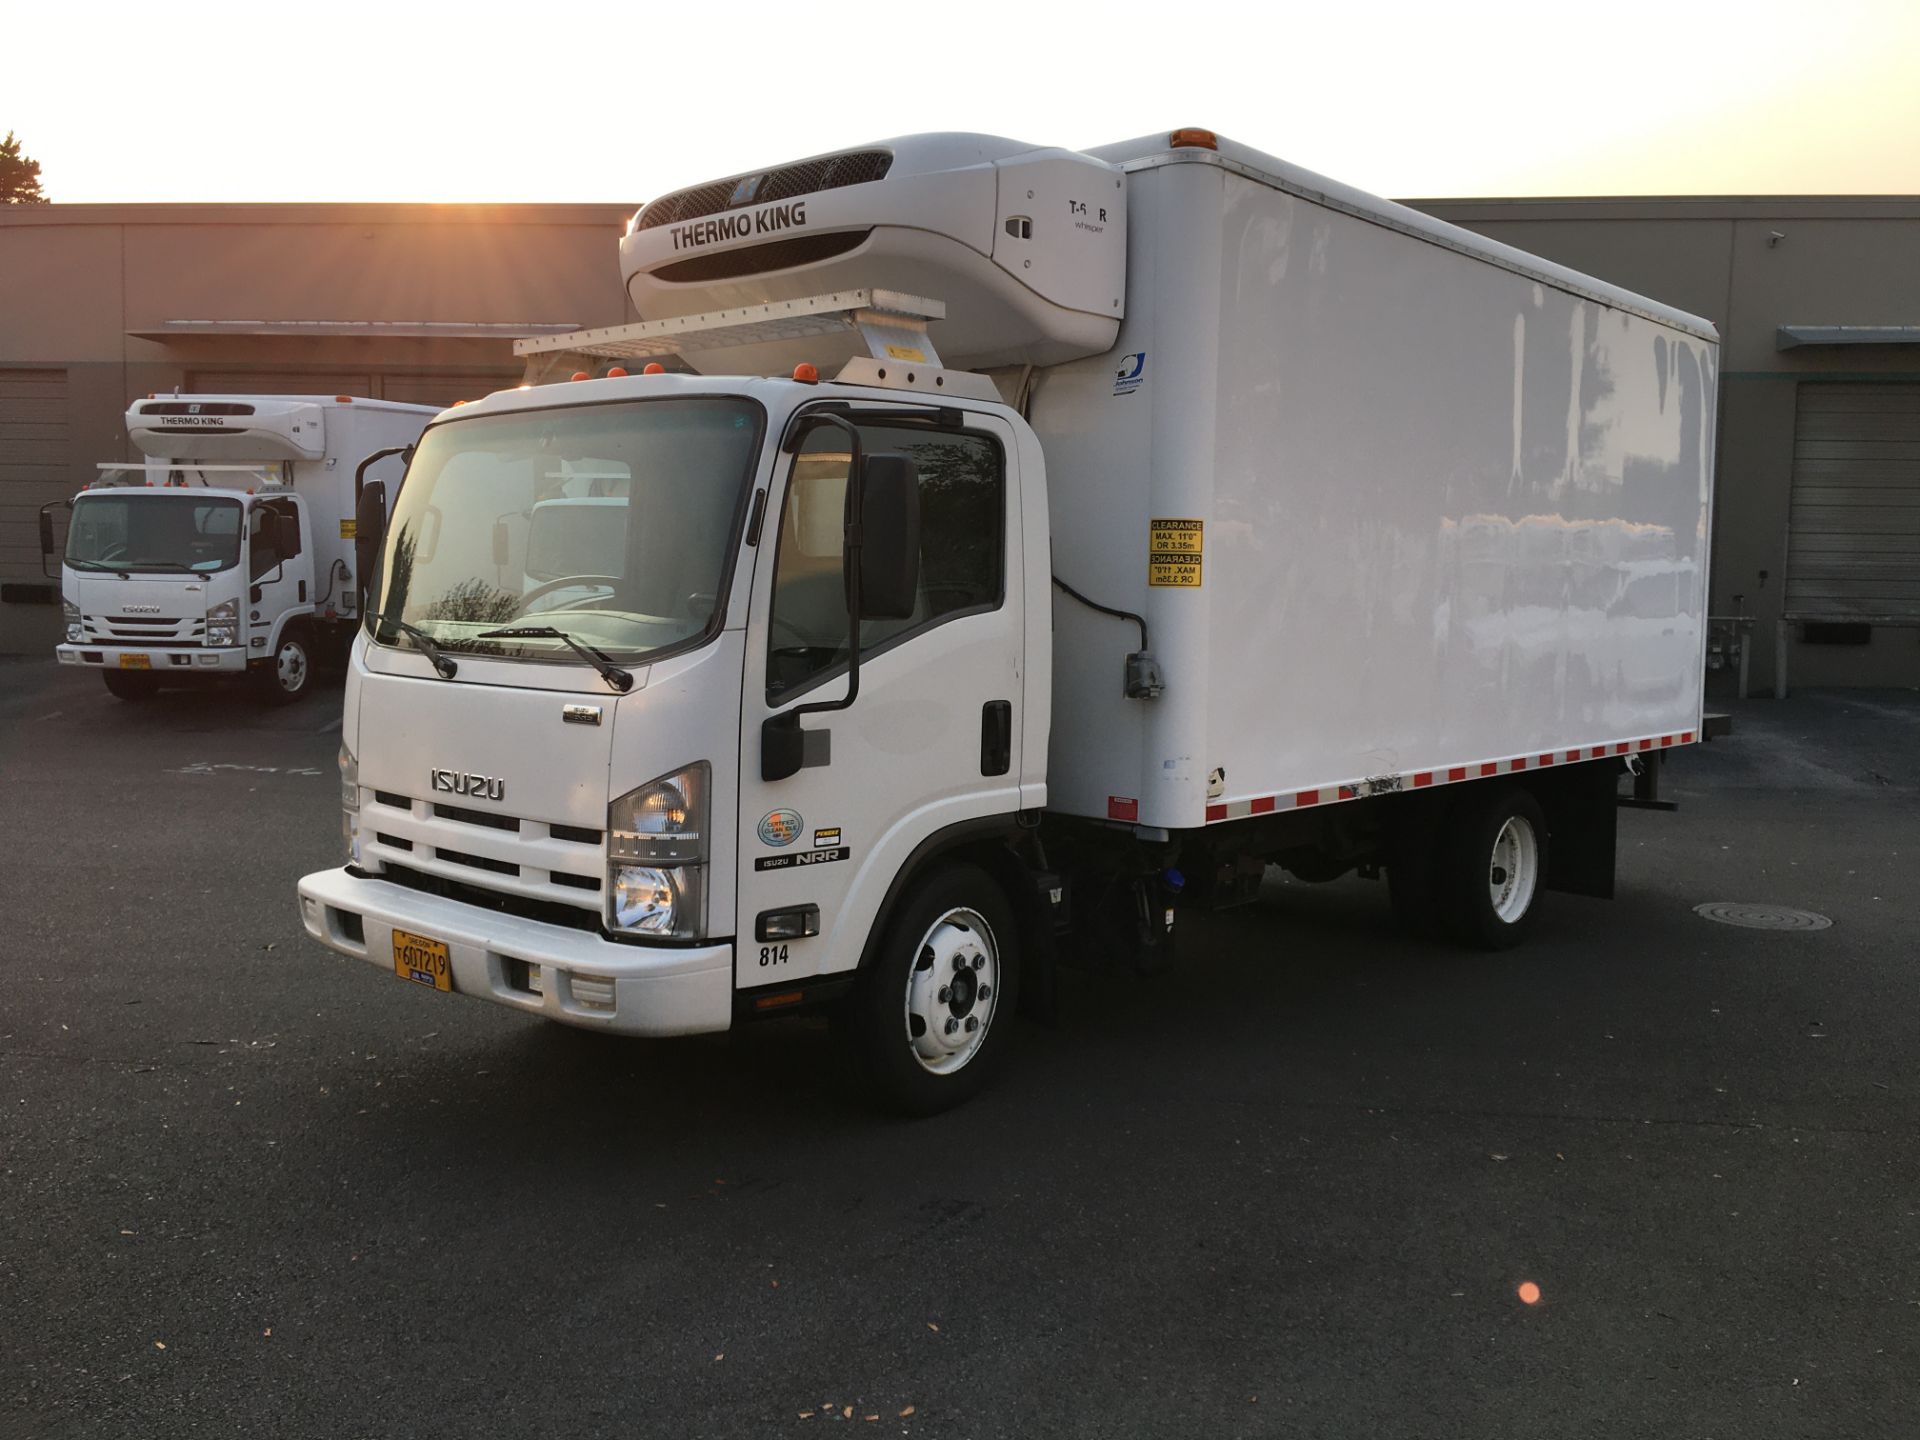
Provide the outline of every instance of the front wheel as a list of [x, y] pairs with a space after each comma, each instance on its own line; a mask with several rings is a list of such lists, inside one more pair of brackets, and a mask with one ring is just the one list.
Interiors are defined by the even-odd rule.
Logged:
[[968, 1099], [987, 1082], [1005, 1049], [1017, 995], [1018, 943], [1011, 909], [996, 883], [977, 866], [956, 864], [941, 866], [916, 884], [888, 925], [883, 940], [852, 1001], [852, 1040], [865, 1074], [887, 1107], [912, 1115], [931, 1115]]
[[1486, 795], [1465, 800], [1449, 817], [1439, 867], [1448, 931], [1461, 943], [1488, 950], [1504, 950], [1519, 945], [1530, 927], [1545, 878], [1548, 859], [1548, 829], [1540, 805], [1524, 788], [1490, 788]]
[[310, 642], [304, 631], [290, 627], [283, 631], [274, 656], [255, 676], [262, 699], [267, 703], [275, 705], [291, 704], [305, 694], [312, 677], [312, 659]]

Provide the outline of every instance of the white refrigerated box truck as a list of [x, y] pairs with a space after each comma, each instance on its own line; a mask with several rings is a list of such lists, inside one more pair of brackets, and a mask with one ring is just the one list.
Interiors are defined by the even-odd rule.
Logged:
[[706, 1031], [817, 1006], [839, 1006], [879, 1095], [908, 1110], [934, 1110], [972, 1092], [1005, 1044], [1015, 997], [1047, 991], [1057, 961], [1154, 969], [1169, 957], [1185, 910], [1248, 899], [1268, 864], [1313, 880], [1381, 873], [1404, 920], [1482, 947], [1518, 942], [1544, 889], [1611, 894], [1617, 802], [1653, 799], [1658, 757], [1700, 735], [1718, 342], [1707, 322], [1323, 179], [1200, 130], [1074, 153], [975, 135], [915, 136], [701, 185], [648, 204], [620, 245], [640, 324], [520, 342], [533, 381], [442, 416], [413, 455], [382, 540], [373, 486], [360, 537], [382, 555], [344, 696], [343, 864], [299, 883], [304, 926], [321, 942], [405, 979], [575, 1025], [646, 1036]]
[[[399, 476], [403, 451], [417, 439], [438, 408], [344, 396], [174, 395], [137, 400], [126, 413], [127, 434], [143, 460], [100, 465], [100, 478], [72, 499], [60, 564], [66, 639], [56, 648], [59, 663], [99, 669], [109, 692], [125, 701], [147, 698], [162, 686], [246, 675], [268, 701], [289, 702], [307, 691], [316, 651], [346, 651], [359, 617], [353, 563], [358, 488], [367, 474]], [[51, 506], [41, 510], [40, 541], [48, 561], [56, 550]]]

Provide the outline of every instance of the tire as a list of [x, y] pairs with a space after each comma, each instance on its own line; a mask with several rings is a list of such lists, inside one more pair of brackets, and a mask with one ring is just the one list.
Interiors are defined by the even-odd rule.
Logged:
[[267, 664], [255, 673], [255, 681], [262, 700], [269, 705], [288, 705], [304, 697], [311, 686], [313, 674], [312, 640], [303, 627], [289, 626], [283, 628], [276, 651]]
[[102, 671], [102, 678], [106, 689], [116, 699], [130, 703], [148, 700], [158, 693], [159, 683], [151, 674], [123, 673], [116, 671]]
[[1436, 870], [1441, 911], [1447, 932], [1460, 943], [1475, 948], [1497, 951], [1517, 947], [1530, 929], [1548, 868], [1548, 833], [1543, 810], [1528, 791], [1515, 786], [1487, 786], [1488, 794], [1463, 798], [1444, 826]]
[[955, 1106], [977, 1093], [989, 1080], [1007, 1048], [1018, 996], [1019, 952], [1013, 911], [996, 884], [983, 870], [968, 864], [951, 864], [938, 867], [916, 883], [889, 922], [876, 955], [861, 978], [848, 1012], [850, 1042], [875, 1097], [887, 1108], [907, 1115], [928, 1116]]

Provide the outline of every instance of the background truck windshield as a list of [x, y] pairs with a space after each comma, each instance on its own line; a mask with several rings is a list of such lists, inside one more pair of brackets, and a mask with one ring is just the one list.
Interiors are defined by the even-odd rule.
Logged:
[[233, 567], [239, 559], [242, 505], [234, 499], [195, 496], [177, 490], [161, 491], [96, 491], [76, 498], [69, 531], [65, 562], [76, 569], [213, 572]]
[[701, 398], [642, 401], [460, 419], [437, 425], [423, 437], [394, 507], [379, 600], [368, 615], [380, 641], [411, 645], [380, 618], [402, 620], [425, 631], [444, 649], [575, 661], [572, 652], [555, 639], [481, 640], [481, 632], [510, 625], [553, 627], [626, 662], [692, 640], [708, 629], [720, 604], [740, 503], [758, 453], [764, 417], [759, 405], [741, 399]]

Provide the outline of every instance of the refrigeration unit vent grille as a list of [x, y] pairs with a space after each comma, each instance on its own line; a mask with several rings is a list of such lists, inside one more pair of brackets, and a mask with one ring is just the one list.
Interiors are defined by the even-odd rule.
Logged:
[[870, 236], [870, 229], [851, 232], [796, 237], [737, 250], [701, 254], [660, 267], [652, 273], [658, 280], [680, 283], [713, 282], [822, 262], [853, 251]]
[[757, 174], [703, 184], [651, 201], [641, 212], [634, 228], [647, 229], [724, 212], [731, 208], [756, 205], [883, 179], [889, 171], [893, 156], [886, 150], [861, 150], [790, 164]]

